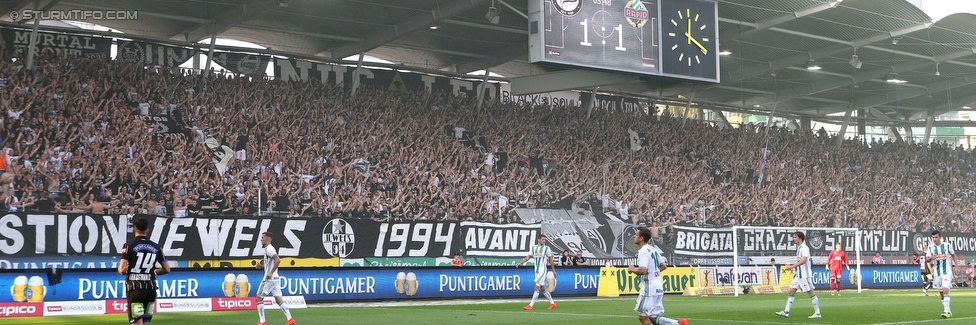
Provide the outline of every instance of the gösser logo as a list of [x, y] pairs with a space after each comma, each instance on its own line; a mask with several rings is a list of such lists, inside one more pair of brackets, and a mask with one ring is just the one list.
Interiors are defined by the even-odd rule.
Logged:
[[0, 315], [5, 315], [30, 314], [35, 314], [37, 311], [35, 306], [8, 306], [0, 308]]

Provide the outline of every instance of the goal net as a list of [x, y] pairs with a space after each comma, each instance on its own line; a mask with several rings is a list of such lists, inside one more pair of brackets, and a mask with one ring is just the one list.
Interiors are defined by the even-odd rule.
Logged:
[[[761, 269], [769, 269], [775, 262], [776, 286], [789, 285], [793, 277], [792, 270], [782, 270], [783, 265], [796, 263], [798, 259], [796, 255], [798, 246], [792, 240], [793, 232], [802, 231], [805, 236], [805, 243], [809, 247], [813, 266], [813, 283], [816, 289], [825, 290], [829, 288], [829, 272], [826, 268], [828, 256], [838, 242], [847, 255], [850, 271], [843, 269], [842, 283], [846, 285], [855, 285], [859, 294], [861, 291], [860, 270], [861, 262], [861, 236], [857, 228], [774, 227], [734, 226], [733, 231], [733, 266], [731, 274], [724, 281], [737, 288], [741, 285], [762, 285], [762, 276], [757, 277], [751, 273]], [[735, 293], [736, 297], [741, 290], [736, 289]]]

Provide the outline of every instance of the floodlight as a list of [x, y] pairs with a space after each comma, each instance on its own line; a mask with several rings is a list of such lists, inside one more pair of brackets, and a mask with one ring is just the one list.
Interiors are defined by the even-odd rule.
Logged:
[[500, 19], [500, 17], [498, 9], [492, 4], [492, 6], [488, 8], [488, 12], [485, 15], [486, 20], [487, 20], [493, 24], [498, 24]]
[[811, 70], [819, 70], [823, 68], [817, 64], [816, 64], [815, 60], [811, 59], [807, 62], [806, 69]]
[[885, 76], [884, 80], [889, 83], [901, 84], [902, 83], [907, 83], [907, 80], [901, 79], [900, 79], [898, 74], [896, 73], [889, 73], [889, 74]]

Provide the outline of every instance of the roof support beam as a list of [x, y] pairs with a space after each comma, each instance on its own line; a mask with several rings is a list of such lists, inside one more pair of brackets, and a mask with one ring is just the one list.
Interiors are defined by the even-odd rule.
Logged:
[[187, 41], [194, 42], [201, 40], [208, 36], [215, 34], [219, 35], [225, 31], [275, 6], [278, 2], [267, 0], [249, 0], [237, 7], [220, 13], [212, 20], [212, 24], [208, 23], [198, 24], [198, 25], [170, 36], [171, 39], [178, 38], [182, 38]]
[[925, 88], [912, 88], [889, 92], [883, 94], [855, 99], [852, 104], [855, 107], [870, 107], [887, 104], [896, 101], [908, 99], [948, 90], [973, 84], [976, 84], [976, 76], [969, 75], [962, 78], [956, 78], [932, 83], [925, 85]]
[[511, 33], [524, 35], [528, 35], [528, 31], [524, 28], [515, 28], [502, 26], [491, 24], [476, 23], [451, 19], [446, 19], [442, 22], [449, 24], [478, 28]]
[[485, 59], [486, 57], [484, 54], [456, 51], [436, 48], [426, 47], [404, 44], [398, 44], [390, 43], [385, 45], [388, 47], [407, 49], [412, 50], [423, 51], [442, 54], [454, 56], [468, 57], [473, 58]]
[[[812, 59], [816, 60], [840, 53], [848, 50], [854, 47], [860, 47], [880, 41], [904, 35], [909, 33], [927, 28], [932, 24], [929, 22], [914, 25], [884, 33], [882, 33], [850, 41], [845, 41], [837, 39], [822, 37], [817, 38], [837, 43], [837, 45], [831, 45], [812, 50], [805, 53], [798, 53], [784, 57], [778, 58], [765, 63], [760, 63], [749, 66], [730, 72], [728, 78], [723, 78], [723, 82], [733, 82], [765, 74], [788, 67], [803, 64]], [[806, 37], [812, 37], [812, 35], [778, 28], [772, 28], [772, 30], [783, 32]], [[679, 85], [662, 90], [662, 93], [671, 93], [686, 88]]]
[[[153, 17], [171, 20], [189, 22], [201, 24], [208, 24], [212, 22], [212, 20], [175, 15], [153, 12], [145, 10], [139, 10], [139, 15], [142, 16]], [[60, 4], [77, 8], [100, 10], [128, 10], [123, 8], [111, 7], [86, 4], [71, 2], [62, 2]]]
[[[840, 44], [832, 45], [812, 50], [806, 53], [800, 53], [776, 59], [768, 62], [768, 64], [758, 64], [737, 70], [730, 73], [730, 81], [736, 81], [774, 71], [791, 66], [799, 65], [807, 62], [811, 59], [816, 60], [843, 52], [854, 47], [860, 47], [880, 41], [893, 38], [919, 30], [927, 28], [931, 23], [925, 23], [911, 26], [897, 30], [878, 34], [858, 39], [848, 42], [840, 40], [828, 39]], [[803, 35], [810, 35], [805, 33], [799, 33]]]
[[362, 42], [361, 38], [350, 37], [337, 35], [325, 34], [284, 29], [263, 26], [242, 24], [235, 27], [240, 28], [261, 31], [273, 32], [276, 33], [289, 34], [305, 36], [321, 39], [330, 40], [336, 40], [354, 42]]
[[949, 53], [936, 57], [932, 60], [924, 59], [918, 59], [910, 61], [898, 63], [888, 68], [880, 68], [867, 71], [860, 71], [856, 73], [849, 78], [833, 78], [816, 81], [810, 84], [796, 87], [779, 92], [777, 97], [769, 101], [763, 98], [755, 97], [745, 100], [742, 105], [767, 104], [784, 101], [802, 96], [806, 96], [841, 87], [869, 80], [883, 78], [889, 73], [900, 73], [927, 66], [934, 63], [958, 59], [976, 54], [976, 47], [968, 49]]
[[[935, 116], [958, 110], [961, 106], [970, 106], [976, 104], [976, 95], [968, 95], [970, 96], [954, 97], [948, 102], [944, 104], [931, 108], [932, 111]], [[926, 111], [921, 111], [915, 113], [908, 117], [909, 120], [917, 120], [925, 117], [927, 113]], [[967, 123], [976, 123], [976, 121], [944, 121], [944, 123], [960, 122]]]
[[488, 53], [486, 58], [473, 60], [465, 62], [458, 63], [455, 68], [456, 73], [465, 74], [475, 71], [481, 70], [500, 65], [521, 57], [525, 56], [528, 51], [527, 43], [524, 42]]
[[[37, 2], [33, 1], [25, 1], [17, 4], [13, 7], [12, 11], [19, 11], [28, 9], [32, 10], [45, 11], [50, 10], [52, 7], [60, 2], [60, 0], [42, 0]], [[28, 23], [31, 21], [21, 21], [21, 23]]]
[[513, 95], [522, 95], [574, 89], [591, 89], [602, 86], [633, 82], [638, 81], [639, 77], [635, 76], [585, 70], [566, 70], [553, 73], [520, 77], [511, 79], [511, 88]]
[[325, 54], [334, 59], [341, 59], [357, 53], [369, 51], [408, 34], [421, 29], [426, 28], [436, 21], [442, 21], [447, 18], [457, 15], [487, 1], [488, 0], [455, 0], [444, 5], [439, 6], [428, 13], [423, 13], [412, 16], [397, 24], [390, 27], [379, 30], [364, 38], [362, 42], [347, 44], [339, 48], [323, 52], [318, 54]]
[[[751, 24], [740, 24], [735, 28], [726, 31], [721, 33], [719, 40], [729, 40], [741, 37], [778, 25], [801, 18], [829, 9], [835, 8], [842, 0], [833, 0], [826, 2], [817, 4], [790, 13], [768, 18]], [[740, 22], [727, 19], [721, 19], [720, 17], [719, 21], [736, 24]]]

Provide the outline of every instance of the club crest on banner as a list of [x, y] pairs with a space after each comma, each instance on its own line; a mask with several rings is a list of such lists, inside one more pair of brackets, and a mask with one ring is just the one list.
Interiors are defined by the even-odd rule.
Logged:
[[328, 222], [323, 230], [322, 243], [325, 250], [330, 256], [345, 258], [354, 250], [355, 242], [355, 235], [352, 227], [345, 221], [341, 219], [333, 219]]

